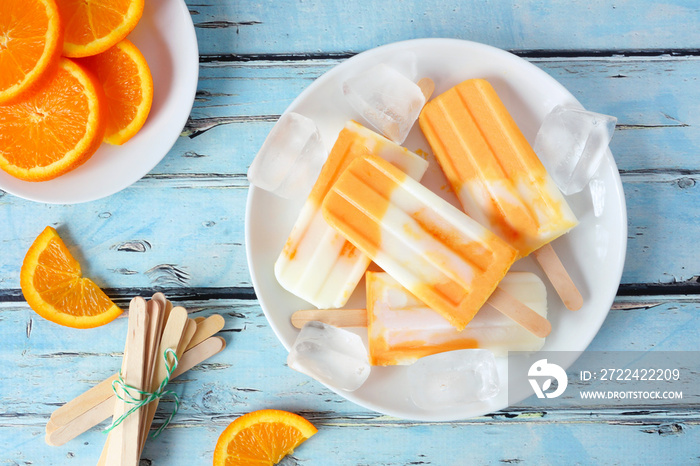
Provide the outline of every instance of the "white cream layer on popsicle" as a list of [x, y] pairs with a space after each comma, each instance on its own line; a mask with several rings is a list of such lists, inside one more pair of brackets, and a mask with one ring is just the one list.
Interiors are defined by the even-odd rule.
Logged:
[[[536, 351], [542, 348], [545, 339], [537, 337], [517, 323], [488, 305], [483, 306], [462, 332], [456, 330], [447, 320], [424, 304], [386, 273], [378, 272], [368, 272], [366, 277], [367, 287], [367, 302], [370, 363], [376, 365], [410, 364], [421, 357], [447, 351], [472, 348], [482, 348], [491, 350], [498, 356], [503, 356], [509, 351]], [[537, 275], [527, 272], [509, 272], [498, 286], [544, 317], [547, 315], [547, 298], [545, 285]]]
[[275, 275], [279, 283], [287, 290], [319, 308], [338, 308], [344, 306], [360, 280], [370, 262], [369, 258], [358, 250], [341, 235], [327, 224], [321, 212], [321, 203], [333, 184], [347, 166], [357, 158], [375, 154], [419, 181], [427, 169], [428, 161], [353, 121], [349, 121], [341, 132], [303, 208], [275, 265]]

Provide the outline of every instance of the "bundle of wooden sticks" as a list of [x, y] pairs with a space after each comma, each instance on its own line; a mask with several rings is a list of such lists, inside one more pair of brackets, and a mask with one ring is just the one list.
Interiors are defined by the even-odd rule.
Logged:
[[137, 465], [157, 408], [160, 397], [168, 380], [176, 377], [222, 350], [225, 346], [224, 338], [213, 336], [225, 326], [223, 316], [215, 315], [205, 318], [189, 319], [185, 308], [173, 306], [162, 293], [156, 293], [149, 301], [138, 296], [130, 302], [128, 329], [123, 359], [120, 373], [114, 375], [60, 407], [51, 415], [46, 427], [46, 442], [50, 445], [61, 445], [112, 416], [113, 422], [99, 461], [98, 465]]

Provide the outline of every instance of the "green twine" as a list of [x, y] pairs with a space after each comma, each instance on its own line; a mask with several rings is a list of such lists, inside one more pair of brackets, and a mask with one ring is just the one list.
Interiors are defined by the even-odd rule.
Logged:
[[[130, 409], [118, 418], [114, 420], [110, 426], [102, 432], [108, 433], [122, 423], [127, 417], [146, 405], [158, 399], [171, 395], [175, 403], [174, 409], [165, 421], [155, 432], [151, 434], [152, 438], [158, 437], [161, 433], [173, 419], [179, 408], [180, 400], [179, 396], [172, 390], [165, 390], [166, 386], [169, 382], [173, 372], [176, 370], [178, 363], [177, 355], [173, 349], [167, 348], [163, 354], [167, 374], [157, 389], [153, 392], [144, 391], [128, 385], [124, 381], [120, 372], [118, 379], [112, 382], [112, 388], [117, 398], [128, 404], [133, 405]], [[173, 362], [171, 365], [168, 359], [168, 355], [173, 356]]]

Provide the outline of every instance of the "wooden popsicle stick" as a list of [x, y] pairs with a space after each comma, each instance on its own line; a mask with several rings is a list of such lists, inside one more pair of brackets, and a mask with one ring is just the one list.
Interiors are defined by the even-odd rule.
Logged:
[[[545, 318], [516, 299], [499, 287], [492, 295], [487, 303], [512, 319], [532, 333], [541, 338], [546, 337], [551, 331], [551, 323]], [[294, 312], [291, 317], [291, 322], [294, 327], [300, 328], [309, 321], [318, 321], [339, 327], [364, 327], [368, 326], [367, 317], [367, 311], [363, 309], [335, 309], [323, 310], [313, 309], [311, 310], [302, 310]]]
[[178, 358], [181, 357], [196, 332], [197, 324], [194, 319], [188, 319], [187, 323], [177, 347], [176, 352]]
[[172, 378], [176, 378], [183, 373], [212, 356], [218, 353], [224, 349], [226, 345], [225, 341], [222, 337], [212, 336], [200, 343], [185, 352], [180, 360], [177, 368], [173, 373]]
[[48, 434], [54, 431], [61, 426], [55, 424], [50, 418], [47, 422], [45, 429], [46, 433]]
[[492, 294], [486, 302], [500, 312], [509, 317], [517, 323], [538, 337], [543, 338], [549, 335], [551, 331], [551, 323], [545, 318], [533, 310], [516, 299], [499, 286]]
[[[65, 424], [59, 425], [54, 424], [54, 428], [50, 430], [47, 427], [46, 443], [53, 446], [62, 445], [107, 419], [113, 413], [115, 398], [110, 381], [108, 389], [103, 391], [107, 396], [100, 402], [95, 404], [82, 406], [78, 415], [72, 417], [68, 411], [64, 411], [60, 418], [66, 420]], [[175, 378], [219, 352], [225, 348], [225, 340], [220, 337], [211, 336], [192, 348], [187, 350], [180, 360], [177, 369], [173, 372], [171, 380]], [[108, 381], [116, 380], [116, 375], [95, 386], [92, 390]], [[82, 395], [71, 401], [80, 406]]]
[[222, 330], [225, 324], [225, 320], [221, 315], [215, 314], [197, 322], [196, 330], [189, 343], [186, 349], [187, 350], [197, 345], [206, 339]]
[[583, 304], [582, 296], [550, 243], [548, 243], [532, 253], [565, 305], [571, 311], [579, 310]]
[[[50, 417], [50, 422], [56, 426], [62, 426], [67, 424], [71, 421], [89, 410], [93, 407], [114, 396], [112, 388], [112, 383], [118, 378], [118, 374], [115, 374], [89, 389], [81, 395], [66, 403], [54, 411]], [[49, 428], [47, 423], [47, 433], [49, 433]], [[110, 408], [110, 414], [114, 411]]]
[[427, 103], [434, 92], [435, 86], [434, 81], [429, 78], [421, 78], [417, 83], [423, 94]]
[[[52, 430], [47, 432], [45, 440], [48, 445], [54, 446], [58, 446], [62, 445], [88, 430], [90, 428], [102, 422], [107, 419], [113, 414], [116, 397], [112, 396], [82, 412], [81, 414], [64, 425], [57, 426]], [[103, 449], [104, 453], [107, 450]]]
[[338, 327], [368, 327], [367, 311], [364, 309], [331, 309], [325, 310], [313, 309], [311, 310], [300, 310], [293, 313], [291, 319], [292, 325], [297, 328], [302, 328], [304, 324], [310, 321], [318, 321]]
[[[196, 327], [196, 323], [187, 318], [187, 311], [182, 307], [174, 307], [171, 312], [162, 336], [157, 357], [154, 377], [149, 391], [154, 392], [167, 376], [168, 371], [164, 357], [165, 352], [169, 349], [175, 351], [177, 355], [178, 347], [190, 323]], [[145, 432], [149, 432], [160, 399], [156, 399], [147, 406], [145, 410]], [[145, 443], [145, 434], [138, 446], [140, 453]], [[193, 328], [190, 338], [194, 332]]]
[[206, 317], [200, 316], [196, 317], [194, 319], [197, 324], [199, 324], [206, 319], [204, 318]]
[[[146, 355], [146, 340], [149, 317], [145, 300], [139, 296], [131, 300], [129, 311], [129, 323], [122, 369], [122, 374], [125, 384], [140, 390], [145, 388], [143, 384], [144, 375], [143, 366]], [[141, 410], [139, 409], [127, 417], [110, 432], [103, 453], [106, 449], [105, 464], [112, 466], [123, 466], [138, 465], [140, 449], [138, 444]], [[130, 409], [130, 405], [121, 400], [115, 403], [114, 415], [115, 419], [123, 415]], [[139, 395], [132, 394], [136, 399]]]
[[[149, 314], [149, 329], [147, 337], [147, 345], [146, 358], [144, 366], [144, 375], [143, 386], [150, 390], [155, 369], [157, 353], [163, 330], [163, 310], [160, 300], [155, 300], [151, 299], [147, 304], [147, 310]], [[144, 433], [146, 416], [141, 416], [139, 430], [139, 444], [141, 444]]]
[[[186, 323], [176, 350], [176, 355], [178, 359], [178, 363], [185, 351], [197, 329], [197, 322], [193, 319], [187, 319]], [[146, 439], [152, 423], [159, 400], [157, 399], [152, 402], [147, 408], [147, 414], [141, 427], [140, 450], [141, 452], [145, 444]], [[156, 391], [162, 381], [154, 380], [150, 391]], [[154, 414], [151, 416], [151, 411]]]
[[163, 310], [163, 319], [162, 317], [163, 322], [167, 322], [170, 313], [173, 307], [172, 303], [168, 300], [162, 292], [158, 292], [153, 295], [151, 299], [155, 301], [158, 301], [161, 306]]

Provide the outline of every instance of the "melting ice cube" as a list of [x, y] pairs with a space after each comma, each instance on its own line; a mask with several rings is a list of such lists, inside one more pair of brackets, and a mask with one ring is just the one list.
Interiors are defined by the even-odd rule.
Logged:
[[292, 111], [281, 116], [266, 139], [263, 145], [249, 168], [248, 177], [250, 183], [284, 198], [305, 198], [315, 183], [327, 156], [327, 152], [324, 147], [316, 124], [310, 119]]
[[286, 360], [290, 368], [314, 378], [330, 386], [348, 391], [353, 391], [359, 388], [366, 380], [370, 373], [367, 351], [364, 344], [359, 336], [347, 330], [319, 322], [312, 321], [305, 324], [301, 330]]
[[423, 409], [435, 409], [457, 407], [465, 404], [489, 399], [497, 395], [500, 389], [499, 381], [494, 354], [490, 351], [483, 349], [467, 349], [441, 353], [424, 357], [409, 367], [407, 372], [410, 381], [411, 399], [417, 406]]
[[425, 102], [425, 98], [419, 86], [397, 70], [385, 64], [379, 64], [362, 73], [348, 79], [343, 84], [343, 93], [352, 107], [365, 119], [387, 138], [399, 144], [403, 143], [418, 117]]
[[613, 134], [617, 118], [611, 116], [590, 112], [577, 107], [557, 105], [545, 118], [543, 123], [537, 134], [534, 146], [534, 150], [562, 192], [567, 195], [579, 192], [587, 185], [599, 167]]

